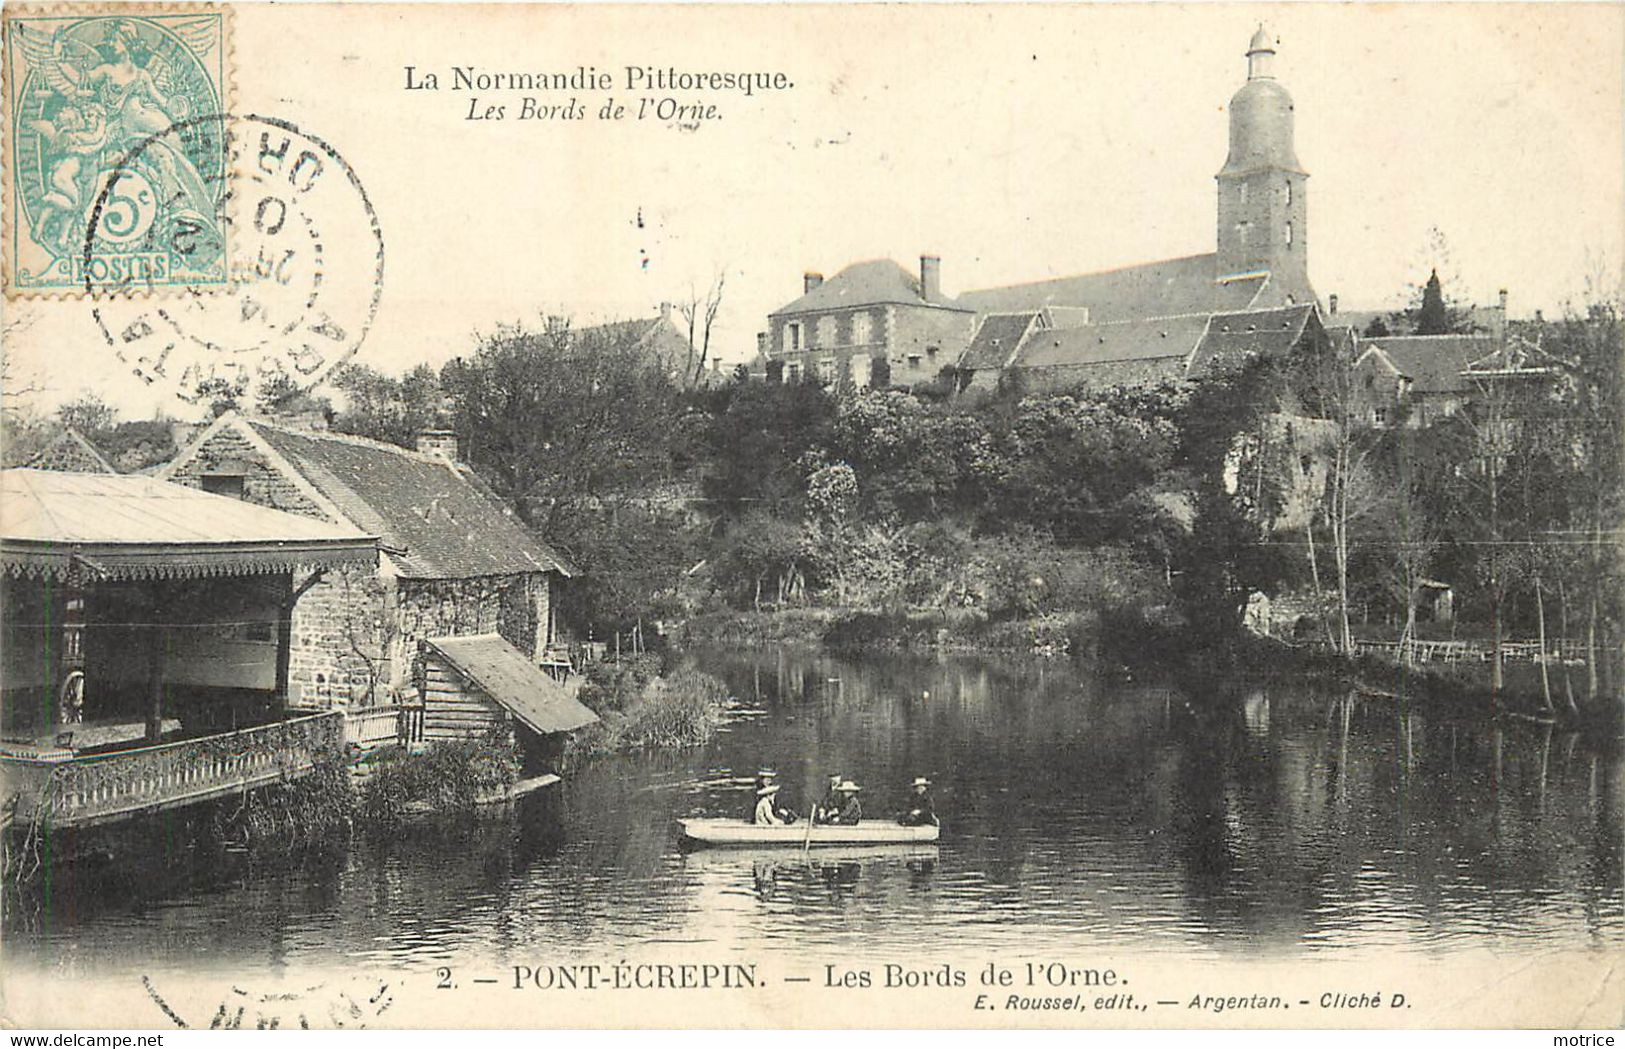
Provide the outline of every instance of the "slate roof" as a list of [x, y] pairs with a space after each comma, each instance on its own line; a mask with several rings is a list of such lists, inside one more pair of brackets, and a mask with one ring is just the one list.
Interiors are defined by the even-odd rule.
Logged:
[[1092, 322], [1102, 323], [1148, 317], [1169, 316], [1247, 308], [1259, 294], [1268, 278], [1264, 273], [1217, 282], [1217, 256], [1212, 253], [1149, 263], [1102, 272], [964, 292], [958, 297], [959, 304], [981, 312], [1015, 312], [1048, 307], [1088, 307]]
[[100, 474], [117, 474], [118, 470], [82, 435], [72, 427], [64, 426], [51, 441], [26, 462], [26, 466], [55, 471]]
[[564, 560], [537, 538], [475, 478], [470, 469], [446, 459], [348, 435], [295, 431], [260, 420], [240, 419], [241, 424], [251, 429], [357, 526], [381, 537], [382, 545], [404, 577], [426, 579], [464, 578], [549, 571], [572, 574]]
[[1178, 316], [1105, 323], [1062, 329], [1042, 329], [1031, 332], [1023, 344], [1017, 362], [1019, 366], [1032, 368], [1088, 365], [1137, 360], [1187, 357], [1201, 340], [1209, 319], [1205, 312]]
[[1271, 309], [1220, 313], [1212, 316], [1206, 333], [1193, 354], [1186, 373], [1188, 379], [1202, 378], [1262, 355], [1274, 356], [1286, 353], [1308, 334], [1312, 334], [1320, 328], [1316, 307], [1310, 303]]
[[21, 468], [6, 470], [0, 480], [0, 559], [13, 572], [64, 574], [76, 557], [111, 578], [171, 578], [294, 570], [296, 566], [375, 561], [376, 537], [348, 525], [338, 525], [139, 475], [69, 473]]
[[545, 734], [571, 731], [599, 721], [599, 717], [498, 634], [429, 638], [425, 642], [464, 678], [534, 731]]
[[1038, 316], [1035, 311], [1013, 314], [995, 314], [986, 317], [978, 328], [969, 347], [962, 356], [958, 367], [964, 369], [1001, 369], [1008, 366]]
[[1491, 335], [1470, 335], [1400, 336], [1361, 339], [1362, 347], [1380, 349], [1398, 371], [1411, 380], [1413, 394], [1447, 394], [1466, 390], [1469, 384], [1462, 374], [1469, 366], [1494, 352], [1495, 344]]
[[966, 305], [945, 296], [936, 301], [928, 301], [922, 296], [917, 276], [891, 259], [878, 259], [852, 264], [826, 280], [817, 287], [770, 314], [774, 316], [841, 308], [885, 304], [897, 304], [966, 310]]

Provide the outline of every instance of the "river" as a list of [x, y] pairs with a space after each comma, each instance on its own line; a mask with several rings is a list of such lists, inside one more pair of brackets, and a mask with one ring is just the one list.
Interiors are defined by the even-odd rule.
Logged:
[[[1532, 726], [1449, 720], [1294, 684], [1234, 689], [1219, 697], [1094, 677], [1062, 661], [735, 649], [698, 653], [700, 664], [727, 679], [741, 702], [727, 730], [703, 749], [598, 761], [505, 814], [469, 827], [422, 827], [293, 862], [207, 851], [158, 835], [151, 864], [61, 867], [38, 898], [7, 918], [10, 960], [73, 973], [110, 967], [182, 971], [216, 962], [267, 969], [338, 962], [384, 968], [575, 950], [607, 956], [676, 944], [702, 944], [712, 953], [815, 950], [1012, 949], [1040, 938], [1051, 947], [1246, 956], [1354, 951], [1446, 952], [1461, 947], [1616, 950], [1625, 940], [1622, 762], [1616, 745]], [[680, 852], [671, 821], [687, 814], [744, 814], [752, 801], [746, 780], [762, 762], [780, 769], [788, 804], [804, 808], [830, 770], [860, 781], [867, 813], [882, 817], [903, 806], [913, 776], [931, 776], [945, 830], [935, 852], [844, 855]]]

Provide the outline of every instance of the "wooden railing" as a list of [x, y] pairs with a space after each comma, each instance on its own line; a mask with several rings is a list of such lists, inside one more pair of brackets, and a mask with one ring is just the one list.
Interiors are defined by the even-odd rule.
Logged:
[[[1410, 663], [1430, 663], [1489, 662], [1493, 659], [1492, 645], [1487, 641], [1443, 640], [1416, 640], [1405, 642], [1355, 639], [1354, 648], [1359, 654], [1372, 655], [1398, 662], [1404, 654]], [[1548, 642], [1544, 659], [1539, 642], [1504, 640], [1501, 645], [1502, 659], [1507, 662], [1587, 662], [1592, 652], [1583, 642], [1554, 640]], [[1334, 645], [1319, 639], [1309, 642], [1311, 647], [1336, 650]]]
[[331, 711], [235, 732], [162, 745], [57, 761], [9, 757], [0, 758], [6, 777], [5, 794], [17, 797], [17, 819], [40, 819], [56, 826], [91, 824], [140, 812], [176, 807], [304, 776], [322, 756], [341, 754], [346, 730], [342, 712]]

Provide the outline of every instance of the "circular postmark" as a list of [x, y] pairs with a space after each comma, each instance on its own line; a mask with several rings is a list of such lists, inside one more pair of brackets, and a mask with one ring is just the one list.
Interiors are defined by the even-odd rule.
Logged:
[[[165, 385], [188, 404], [226, 396], [251, 405], [263, 390], [307, 389], [356, 353], [374, 321], [382, 293], [384, 242], [376, 213], [358, 175], [329, 143], [285, 120], [261, 115], [210, 114], [175, 121], [138, 142], [103, 180], [88, 211], [82, 258], [83, 284], [101, 334], [120, 362], [149, 385]], [[177, 283], [176, 272], [214, 270], [225, 275], [221, 283]], [[197, 157], [217, 158], [218, 162], [199, 166]]]

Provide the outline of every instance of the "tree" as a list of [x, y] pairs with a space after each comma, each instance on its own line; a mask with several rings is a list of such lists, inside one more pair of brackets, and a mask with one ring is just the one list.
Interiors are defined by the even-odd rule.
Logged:
[[332, 426], [335, 430], [410, 448], [415, 445], [416, 435], [423, 430], [450, 425], [451, 421], [445, 409], [439, 377], [429, 366], [420, 364], [398, 379], [361, 364], [349, 363], [334, 371], [328, 382], [342, 394], [346, 407], [335, 415]]
[[59, 407], [56, 414], [60, 424], [75, 430], [88, 439], [92, 439], [106, 431], [110, 430], [118, 423], [119, 411], [93, 393], [86, 393], [73, 400], [65, 403]]
[[719, 270], [714, 280], [703, 295], [698, 294], [691, 285], [688, 300], [678, 307], [686, 323], [688, 351], [683, 383], [685, 388], [690, 388], [700, 382], [708, 365], [713, 324], [723, 299], [725, 271]]
[[1452, 319], [1444, 301], [1440, 279], [1436, 269], [1431, 272], [1422, 292], [1420, 302], [1415, 318], [1415, 335], [1434, 335], [1450, 333], [1453, 329]]
[[1380, 315], [1372, 318], [1362, 333], [1364, 338], [1379, 338], [1386, 337], [1392, 334], [1388, 325]]

